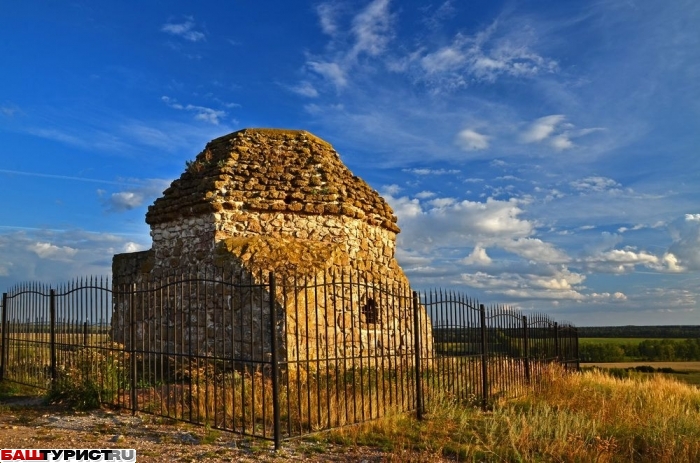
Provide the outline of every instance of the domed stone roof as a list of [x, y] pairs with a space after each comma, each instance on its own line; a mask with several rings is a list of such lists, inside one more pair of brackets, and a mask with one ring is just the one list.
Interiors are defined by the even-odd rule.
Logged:
[[148, 210], [145, 221], [151, 225], [228, 210], [267, 212], [281, 212], [314, 215], [340, 215], [363, 220], [371, 224], [398, 233], [397, 218], [384, 199], [364, 181], [355, 175], [344, 165], [331, 145], [306, 131], [274, 129], [244, 129], [210, 141], [194, 161], [188, 163], [185, 171]]

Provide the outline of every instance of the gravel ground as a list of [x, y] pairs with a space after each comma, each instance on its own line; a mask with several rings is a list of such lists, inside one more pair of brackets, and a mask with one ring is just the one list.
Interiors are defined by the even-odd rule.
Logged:
[[231, 433], [215, 431], [206, 434], [204, 428], [148, 415], [134, 415], [106, 409], [87, 412], [75, 412], [59, 406], [45, 406], [38, 398], [14, 398], [0, 402], [0, 448], [11, 449], [50, 448], [114, 448], [137, 449], [137, 462], [214, 462], [225, 461], [248, 462], [294, 461], [303, 462], [361, 462], [402, 461], [437, 461], [426, 456], [386, 454], [371, 447], [352, 447], [335, 445], [321, 441], [299, 440], [284, 442], [281, 449], [275, 453], [270, 442], [242, 438]]

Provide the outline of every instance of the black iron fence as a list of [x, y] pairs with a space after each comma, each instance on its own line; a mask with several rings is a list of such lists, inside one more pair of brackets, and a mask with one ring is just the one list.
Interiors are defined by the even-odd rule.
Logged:
[[545, 315], [526, 315], [505, 306], [487, 307], [457, 292], [415, 292], [400, 284], [367, 281], [358, 273], [307, 277], [212, 270], [170, 275], [116, 287], [105, 279], [82, 279], [54, 288], [40, 284], [19, 285], [3, 295], [0, 341], [0, 378], [48, 390], [79, 387], [96, 395], [99, 402], [132, 410], [159, 415], [274, 441], [277, 447], [283, 439], [370, 420], [395, 412], [415, 411], [421, 417], [426, 403], [440, 395], [485, 406], [498, 397], [515, 397], [542, 381], [545, 366], [556, 361], [568, 369], [578, 369], [578, 337], [576, 327], [555, 322]]

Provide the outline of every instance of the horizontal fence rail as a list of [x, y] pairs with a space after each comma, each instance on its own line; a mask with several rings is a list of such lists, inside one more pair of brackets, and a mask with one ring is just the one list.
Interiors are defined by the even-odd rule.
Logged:
[[486, 306], [456, 291], [416, 292], [397, 282], [367, 280], [360, 272], [312, 275], [268, 274], [209, 268], [183, 273], [166, 273], [115, 286], [106, 278], [79, 279], [56, 288], [37, 283], [16, 286], [2, 296], [0, 332], [0, 378], [49, 391], [55, 398], [74, 390], [91, 391], [95, 402], [208, 426], [273, 441], [278, 448], [281, 440], [376, 419], [389, 413], [414, 411], [420, 419], [427, 403], [442, 397], [486, 407], [495, 399], [516, 397], [545, 380], [545, 367], [555, 362], [567, 369], [578, 370], [578, 331], [569, 323], [561, 324], [542, 314], [525, 315], [504, 305]]

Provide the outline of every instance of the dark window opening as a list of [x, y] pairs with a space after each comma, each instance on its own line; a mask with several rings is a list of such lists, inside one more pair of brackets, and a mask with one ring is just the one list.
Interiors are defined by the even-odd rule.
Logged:
[[373, 298], [369, 298], [366, 303], [361, 310], [364, 317], [366, 323], [370, 323], [375, 324], [378, 320], [378, 306]]

